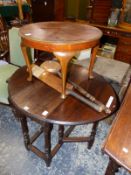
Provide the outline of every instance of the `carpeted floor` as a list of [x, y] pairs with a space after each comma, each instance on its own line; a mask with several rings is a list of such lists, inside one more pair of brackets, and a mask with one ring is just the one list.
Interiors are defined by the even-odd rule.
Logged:
[[[108, 156], [101, 152], [102, 145], [110, 127], [105, 121], [101, 121], [98, 128], [97, 133], [94, 144], [91, 150], [87, 150], [87, 143], [65, 143], [61, 148], [57, 154], [53, 159], [50, 167], [47, 168], [44, 161], [31, 152], [26, 150], [24, 146], [23, 141], [22, 133], [20, 128], [20, 124], [15, 118], [10, 108], [4, 105], [0, 105], [0, 175], [104, 175], [104, 173], [108, 163]], [[90, 132], [91, 124], [87, 126], [78, 126], [74, 132], [75, 135], [86, 134]], [[55, 125], [52, 135], [52, 141], [53, 145], [56, 141], [57, 131], [57, 125]], [[130, 174], [121, 167], [116, 175], [128, 175]], [[30, 121], [29, 126], [32, 132], [37, 126]], [[41, 137], [36, 144], [39, 144], [39, 147], [43, 148], [43, 140]]]

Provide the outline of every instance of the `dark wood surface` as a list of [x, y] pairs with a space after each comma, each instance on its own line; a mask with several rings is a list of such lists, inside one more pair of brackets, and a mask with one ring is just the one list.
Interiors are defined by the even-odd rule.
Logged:
[[45, 0], [47, 1], [39, 0], [33, 0], [31, 1], [32, 7], [31, 5], [32, 9], [32, 21], [35, 22], [49, 21], [53, 21], [55, 17], [54, 10], [54, 0]]
[[[41, 122], [57, 123], [58, 124], [71, 125], [84, 124], [96, 121], [103, 119], [109, 115], [104, 112], [100, 112], [102, 113], [97, 112], [88, 106], [73, 97], [69, 96], [65, 99], [61, 99], [59, 93], [39, 80], [34, 77], [32, 82], [27, 81], [28, 72], [26, 72], [26, 68], [21, 68], [13, 75], [9, 81], [9, 95], [10, 99], [14, 106], [18, 109], [23, 113], [27, 115], [31, 118], [35, 120], [39, 120]], [[83, 87], [90, 93], [96, 97], [97, 99], [106, 104], [110, 96], [115, 97], [110, 107], [112, 112], [116, 110], [117, 106], [117, 98], [115, 93], [111, 86], [100, 76], [94, 73], [94, 79], [88, 79], [87, 74], [87, 70], [79, 66], [72, 66], [70, 72], [70, 79], [75, 82], [79, 84]], [[48, 115], [45, 116], [41, 114], [45, 111], [48, 111]], [[26, 107], [30, 108], [26, 111], [24, 108]]]
[[131, 83], [130, 85], [127, 92], [123, 102], [118, 112], [116, 119], [113, 124], [112, 128], [105, 142], [104, 149], [105, 152], [121, 166], [125, 167], [130, 173], [131, 171]]
[[54, 7], [55, 15], [55, 21], [63, 21], [65, 16], [64, 17], [65, 13], [65, 4], [64, 0], [55, 0], [55, 9]]
[[55, 20], [58, 21], [63, 21], [64, 19], [64, 0], [45, 0], [47, 1], [39, 0], [31, 0], [32, 8], [32, 21], [35, 22], [51, 21]]
[[90, 8], [90, 16], [89, 18], [90, 22], [100, 24], [107, 24], [109, 16], [110, 16], [112, 5], [112, 0], [105, 0], [107, 1], [103, 0], [90, 0], [90, 7], [87, 8]]

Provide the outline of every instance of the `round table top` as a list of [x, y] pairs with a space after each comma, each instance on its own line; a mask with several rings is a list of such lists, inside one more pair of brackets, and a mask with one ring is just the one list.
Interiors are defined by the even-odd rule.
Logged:
[[[35, 78], [34, 77], [32, 82], [27, 81], [28, 73], [25, 66], [16, 71], [10, 79], [9, 82], [9, 98], [14, 107], [27, 116], [39, 122], [46, 122], [59, 124], [70, 125], [74, 125], [85, 124], [103, 119], [110, 114], [103, 112], [98, 112], [93, 109], [87, 105], [81, 102], [77, 99], [69, 95], [65, 99], [61, 99], [58, 92], [41, 81]], [[109, 108], [110, 108], [111, 112], [115, 111], [117, 107], [117, 97], [112, 87], [101, 76], [94, 73], [94, 79], [88, 79], [87, 74], [87, 70], [79, 66], [73, 65], [70, 69], [70, 79], [76, 83], [79, 84], [91, 94], [98, 100], [100, 100], [103, 104], [107, 104], [111, 96], [113, 100]]]
[[[51, 51], [57, 51], [80, 50], [84, 49], [97, 45], [102, 35], [102, 32], [98, 28], [85, 24], [74, 22], [41, 22], [39, 23], [34, 23], [26, 25], [20, 28], [19, 34], [26, 42], [26, 44], [32, 47], [42, 47], [40, 46], [34, 46], [35, 42], [38, 45], [44, 44], [48, 45], [46, 47], [47, 51], [49, 49], [48, 47], [52, 46]], [[30, 40], [30, 44], [29, 42]]]

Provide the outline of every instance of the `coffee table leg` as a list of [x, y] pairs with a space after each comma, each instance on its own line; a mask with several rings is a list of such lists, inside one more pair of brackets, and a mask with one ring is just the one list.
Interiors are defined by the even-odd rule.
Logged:
[[99, 45], [98, 45], [93, 48], [92, 49], [91, 53], [92, 51], [91, 55], [90, 62], [88, 70], [88, 76], [90, 79], [94, 77], [93, 76], [92, 72], [96, 58], [97, 50], [98, 52]]
[[29, 132], [28, 128], [27, 121], [26, 117], [20, 117], [20, 120], [23, 134], [24, 139], [24, 143], [27, 150], [29, 150], [28, 146], [30, 143]]
[[32, 73], [31, 64], [29, 60], [30, 60], [27, 53], [27, 47], [23, 45], [25, 44], [21, 43], [21, 49], [26, 63], [27, 67], [28, 70], [27, 70], [29, 73], [29, 77], [27, 79], [28, 81], [32, 81]]
[[44, 130], [45, 144], [45, 154], [47, 158], [47, 160], [45, 160], [47, 167], [49, 167], [51, 162], [52, 157], [51, 152], [51, 131], [53, 127], [53, 125], [48, 123], [45, 123]]
[[99, 122], [94, 122], [93, 125], [91, 133], [89, 137], [88, 148], [88, 149], [92, 149], [91, 148], [94, 142], [97, 128]]
[[61, 66], [62, 80], [62, 91], [61, 98], [64, 98], [62, 99], [66, 98], [66, 85], [67, 71], [68, 66], [69, 62], [75, 54], [75, 52], [54, 52], [54, 54], [56, 57], [60, 62]]

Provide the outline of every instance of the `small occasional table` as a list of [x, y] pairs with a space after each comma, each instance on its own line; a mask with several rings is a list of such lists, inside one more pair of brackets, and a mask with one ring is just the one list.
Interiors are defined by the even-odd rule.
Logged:
[[[16, 115], [20, 119], [24, 137], [24, 141], [26, 148], [34, 152], [40, 157], [45, 160], [47, 166], [49, 166], [52, 158], [57, 152], [61, 146], [65, 142], [71, 142], [75, 141], [82, 142], [88, 142], [88, 148], [91, 148], [92, 144], [93, 144], [97, 127], [99, 121], [110, 115], [104, 112], [98, 112], [93, 109], [87, 105], [75, 98], [69, 95], [64, 99], [60, 98], [60, 93], [58, 92], [41, 81], [33, 77], [32, 81], [27, 81], [28, 73], [25, 66], [16, 71], [10, 79], [9, 82], [9, 99], [14, 109], [15, 109]], [[110, 111], [111, 109], [111, 115], [117, 108], [117, 97], [112, 87], [106, 82], [104, 78], [97, 74], [93, 73], [94, 79], [88, 79], [87, 74], [87, 69], [80, 66], [72, 65], [70, 68], [70, 74], [69, 79], [78, 84], [86, 90], [91, 94], [98, 100], [105, 104], [109, 103], [110, 96], [113, 99], [109, 106]], [[93, 125], [91, 133], [89, 137], [69, 137], [69, 135], [76, 125], [81, 125], [88, 124], [92, 123]], [[29, 118], [37, 123], [41, 125], [41, 129], [35, 133], [33, 137], [30, 138], [29, 135], [27, 123], [27, 118]], [[59, 125], [58, 138], [58, 142], [55, 147], [51, 150], [51, 131], [54, 123]], [[33, 143], [43, 131], [45, 136], [45, 148], [44, 152], [39, 150]], [[68, 130], [64, 132], [64, 126], [66, 125], [70, 126]]]
[[73, 56], [75, 56], [77, 52], [85, 49], [92, 48], [91, 60], [90, 63], [89, 70], [88, 74], [91, 79], [92, 75], [92, 71], [98, 47], [99, 47], [99, 41], [102, 35], [102, 32], [98, 29], [92, 26], [87, 25], [87, 24], [68, 22], [40, 22], [42, 23], [37, 23], [26, 25], [21, 28], [19, 33], [22, 39], [21, 44], [22, 51], [27, 65], [28, 67], [29, 75], [28, 80], [31, 80], [32, 78], [31, 64], [28, 57], [27, 52], [27, 47], [35, 48], [36, 49], [51, 52], [55, 55], [56, 58], [60, 61], [62, 74], [62, 98], [66, 97], [65, 91], [66, 83], [67, 69], [69, 61], [71, 60]]

